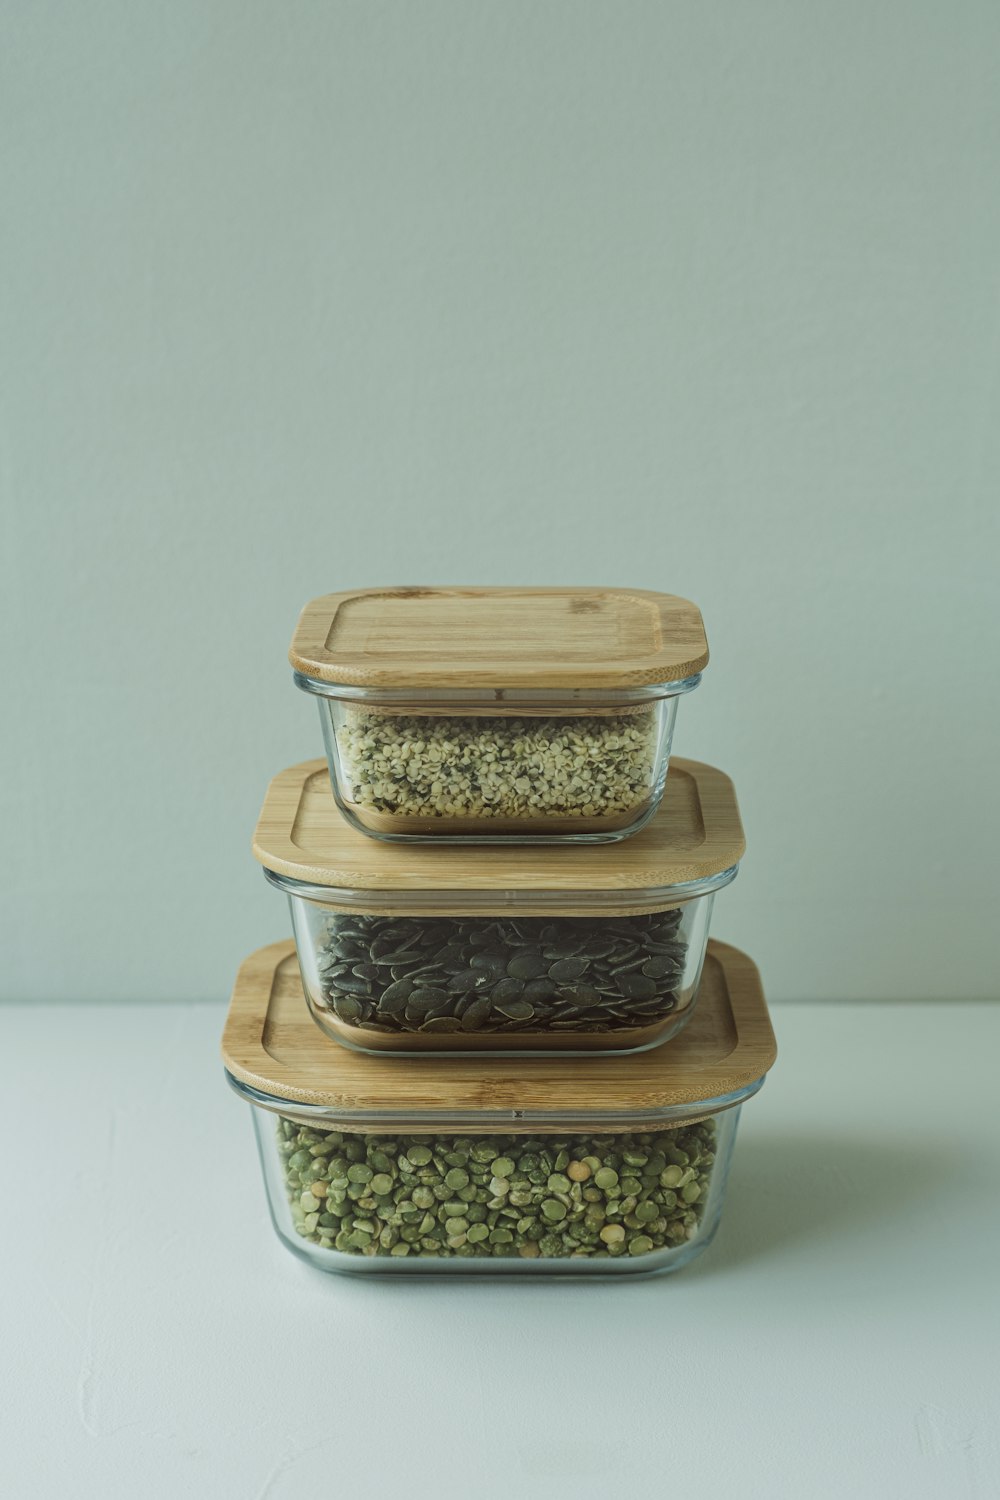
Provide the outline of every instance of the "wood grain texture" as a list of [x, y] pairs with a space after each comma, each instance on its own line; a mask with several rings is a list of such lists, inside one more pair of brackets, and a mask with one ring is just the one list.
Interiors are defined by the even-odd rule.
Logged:
[[407, 1060], [368, 1056], [350, 1051], [323, 1034], [311, 1019], [303, 994], [292, 941], [263, 947], [245, 960], [238, 973], [222, 1040], [222, 1060], [232, 1077], [277, 1100], [342, 1109], [347, 1129], [356, 1112], [385, 1114], [383, 1122], [365, 1121], [364, 1129], [396, 1129], [430, 1111], [478, 1117], [483, 1130], [508, 1131], [519, 1112], [561, 1117], [521, 1128], [559, 1130], [570, 1117], [592, 1122], [623, 1111], [656, 1123], [658, 1111], [690, 1105], [694, 1114], [704, 1101], [724, 1096], [763, 1077], [775, 1061], [776, 1046], [758, 972], [750, 957], [713, 939], [709, 947], [695, 1012], [685, 1030], [673, 1041], [651, 1051], [620, 1057], [558, 1059], [489, 1057]]
[[701, 671], [709, 659], [701, 611], [687, 599], [651, 591], [580, 588], [398, 587], [329, 594], [313, 600], [302, 610], [288, 656], [296, 671], [322, 681], [364, 688], [463, 689], [611, 689], [673, 682]]
[[[516, 892], [519, 910], [529, 913], [531, 894], [565, 897], [564, 914], [573, 914], [573, 898], [588, 893], [632, 893], [623, 910], [634, 913], [642, 910], [641, 895], [718, 874], [739, 862], [745, 851], [745, 841], [733, 784], [724, 773], [701, 762], [673, 758], [660, 808], [644, 829], [627, 840], [602, 845], [532, 846], [390, 845], [371, 838], [349, 824], [337, 807], [331, 793], [325, 760], [303, 762], [278, 774], [269, 786], [253, 840], [253, 854], [264, 867], [291, 878], [327, 887], [386, 893], [497, 892], [505, 901]], [[459, 914], [462, 905], [441, 901], [442, 914]], [[665, 909], [652, 898], [645, 910]]]

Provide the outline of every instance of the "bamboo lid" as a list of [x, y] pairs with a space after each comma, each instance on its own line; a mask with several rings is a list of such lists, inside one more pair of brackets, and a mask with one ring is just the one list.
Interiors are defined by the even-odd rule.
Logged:
[[[519, 897], [518, 909], [528, 912], [531, 893], [562, 895], [570, 906], [574, 897], [627, 895], [626, 908], [637, 911], [644, 898], [655, 903], [679, 884], [710, 879], [738, 864], [746, 848], [733, 784], [723, 772], [697, 761], [673, 758], [660, 808], [643, 830], [627, 840], [600, 845], [574, 844], [526, 847], [513, 844], [483, 847], [386, 844], [357, 830], [339, 812], [331, 793], [325, 760], [306, 761], [281, 772], [270, 782], [253, 840], [253, 854], [269, 872], [326, 888], [417, 896], [432, 893], [502, 893]], [[443, 897], [438, 909], [443, 913], [459, 910]], [[404, 910], [404, 901], [395, 899], [394, 910]]]
[[228, 1075], [267, 1108], [300, 1105], [329, 1110], [350, 1129], [431, 1128], [445, 1118], [482, 1131], [520, 1129], [564, 1129], [571, 1119], [587, 1127], [611, 1129], [613, 1119], [636, 1129], [643, 1120], [652, 1128], [668, 1119], [714, 1112], [754, 1093], [775, 1060], [776, 1046], [757, 968], [747, 955], [713, 939], [709, 944], [695, 1013], [680, 1036], [666, 1045], [633, 1055], [567, 1059], [490, 1057], [424, 1059], [417, 1063], [353, 1052], [325, 1036], [309, 1017], [292, 942], [275, 943], [248, 956], [238, 972], [222, 1040], [222, 1056]]
[[313, 600], [302, 610], [288, 655], [296, 672], [320, 681], [370, 689], [607, 689], [675, 682], [700, 672], [709, 659], [702, 617], [696, 605], [678, 596], [641, 590], [574, 588], [394, 587], [329, 594]]

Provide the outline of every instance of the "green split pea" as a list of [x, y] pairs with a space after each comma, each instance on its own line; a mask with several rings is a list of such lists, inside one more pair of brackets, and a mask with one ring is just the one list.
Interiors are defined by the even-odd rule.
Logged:
[[716, 1130], [712, 1119], [656, 1133], [554, 1137], [421, 1135], [391, 1137], [314, 1129], [286, 1118], [278, 1118], [278, 1142], [293, 1223], [297, 1234], [324, 1249], [370, 1257], [617, 1258], [679, 1247], [696, 1236], [703, 1215], [715, 1158]]

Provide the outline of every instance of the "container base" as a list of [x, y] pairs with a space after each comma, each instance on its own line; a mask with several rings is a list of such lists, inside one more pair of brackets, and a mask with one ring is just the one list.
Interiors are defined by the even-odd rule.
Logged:
[[416, 1032], [379, 1032], [341, 1022], [331, 1011], [313, 1004], [309, 1007], [318, 1026], [342, 1045], [358, 1052], [374, 1055], [394, 1054], [399, 1056], [448, 1057], [487, 1054], [492, 1057], [563, 1056], [620, 1055], [645, 1051], [667, 1042], [680, 1033], [687, 1022], [694, 1007], [691, 1003], [651, 1026], [600, 1032], [567, 1031], [563, 1033], [532, 1031], [513, 1033], [483, 1032], [479, 1034], [457, 1032], [426, 1035]]
[[624, 1277], [633, 1280], [668, 1275], [684, 1268], [710, 1246], [718, 1230], [718, 1218], [693, 1240], [675, 1249], [653, 1252], [641, 1257], [617, 1257], [599, 1260], [576, 1257], [520, 1259], [497, 1257], [493, 1259], [437, 1259], [430, 1257], [376, 1257], [354, 1256], [309, 1245], [285, 1233], [272, 1213], [271, 1221], [279, 1240], [299, 1260], [322, 1273], [352, 1277], [409, 1278], [415, 1276], [453, 1279], [459, 1277], [521, 1280], [525, 1277], [586, 1281], [619, 1281]]
[[490, 820], [485, 823], [481, 818], [404, 816], [376, 811], [340, 797], [336, 781], [331, 777], [334, 796], [341, 811], [350, 824], [370, 837], [389, 842], [412, 842], [476, 844], [517, 844], [582, 842], [594, 844], [616, 842], [632, 836], [646, 826], [656, 811], [659, 799], [648, 801], [619, 815], [597, 818], [573, 817], [544, 817]]

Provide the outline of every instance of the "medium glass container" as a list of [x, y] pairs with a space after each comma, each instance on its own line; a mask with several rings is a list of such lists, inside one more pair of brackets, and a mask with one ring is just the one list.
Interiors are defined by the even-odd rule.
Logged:
[[475, 1069], [455, 1057], [405, 1071], [392, 1062], [335, 1048], [307, 1019], [291, 944], [272, 945], [247, 959], [237, 980], [222, 1044], [228, 1081], [250, 1103], [272, 1223], [286, 1247], [321, 1270], [346, 1273], [631, 1275], [679, 1269], [708, 1246], [719, 1225], [741, 1104], [759, 1090], [776, 1052], [757, 970], [746, 956], [721, 944], [711, 943], [698, 1015], [676, 1047], [617, 1061], [584, 1060], [568, 1069], [540, 1059], [526, 1060], [513, 1075], [500, 1057], [482, 1058]]
[[363, 836], [341, 816], [327, 794], [322, 763], [310, 762], [280, 774], [269, 789], [253, 846], [269, 880], [288, 895], [306, 998], [316, 1022], [339, 1042], [361, 1051], [420, 1055], [457, 1053], [576, 1054], [638, 1051], [669, 1041], [686, 1025], [697, 997], [715, 892], [734, 879], [745, 846], [732, 784], [722, 773], [696, 762], [677, 761], [664, 802], [649, 826], [626, 845], [539, 850], [528, 859], [513, 846], [470, 853], [459, 848], [388, 850]]
[[590, 843], [620, 840], [638, 831], [655, 813], [666, 779], [678, 698], [698, 685], [708, 654], [700, 613], [692, 603], [674, 596], [633, 589], [371, 589], [312, 600], [300, 618], [290, 652], [297, 685], [317, 697], [333, 793], [348, 821], [375, 838], [398, 841], [550, 843], [571, 840]]

